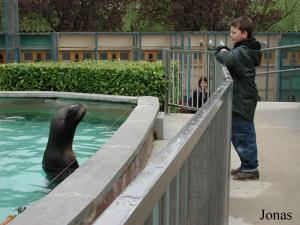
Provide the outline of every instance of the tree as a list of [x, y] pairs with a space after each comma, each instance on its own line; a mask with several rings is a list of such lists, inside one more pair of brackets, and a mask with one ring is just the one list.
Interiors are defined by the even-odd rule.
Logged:
[[165, 1], [157, 0], [137, 0], [127, 5], [125, 17], [124, 15], [123, 20], [123, 31], [156, 31], [160, 32], [165, 31], [170, 31], [174, 30], [172, 22], [170, 19], [171, 11], [173, 9], [172, 0], [163, 0]]
[[125, 10], [125, 6], [128, 0], [101, 0], [103, 1], [95, 0], [49, 0], [19, 0], [20, 11], [22, 16], [32, 13], [40, 14], [46, 20], [53, 31], [114, 31], [121, 30], [122, 18]]
[[257, 28], [260, 30], [264, 30], [280, 19], [282, 15], [281, 11], [275, 7], [276, 0], [193, 0], [159, 0], [136, 0], [135, 4], [127, 12], [128, 20], [123, 21], [126, 22], [130, 21], [131, 31], [149, 30], [150, 28], [151, 31], [159, 25], [161, 30], [190, 31], [198, 31], [202, 30], [215, 31], [223, 31], [228, 30], [228, 25], [230, 21], [242, 15], [246, 15], [253, 19], [258, 24]]
[[300, 1], [298, 0], [280, 0], [276, 6], [277, 7], [283, 10], [283, 15], [280, 21], [279, 21], [269, 28], [269, 30], [274, 31], [278, 31], [285, 32], [292, 31], [299, 32], [300, 30], [300, 20], [299, 16], [300, 10]]
[[189, 0], [86, 0], [19, 0], [20, 6], [21, 17], [29, 19], [36, 16], [41, 23], [44, 19], [52, 31], [198, 31], [202, 30], [213, 31], [228, 31], [228, 25], [233, 19], [243, 15], [249, 16], [256, 23], [257, 31], [265, 31], [277, 23], [283, 18], [287, 17], [294, 11], [294, 7], [298, 4], [299, 0], [289, 0], [289, 2], [295, 2], [284, 9], [279, 7], [278, 1], [281, 1], [287, 5], [288, 0]]
[[276, 0], [204, 0], [200, 1], [186, 0], [188, 1], [174, 0], [178, 3], [176, 15], [179, 19], [178, 28], [182, 28], [185, 30], [198, 30], [221, 31], [228, 30], [228, 26], [229, 22], [238, 17], [244, 15], [249, 16], [252, 20], [260, 26], [256, 27], [260, 30], [264, 29], [280, 19], [281, 17], [281, 13], [279, 9], [274, 7]]

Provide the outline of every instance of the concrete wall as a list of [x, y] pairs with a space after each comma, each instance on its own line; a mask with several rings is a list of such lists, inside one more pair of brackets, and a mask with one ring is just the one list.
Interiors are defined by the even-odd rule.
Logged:
[[97, 37], [98, 49], [101, 50], [127, 50], [127, 49], [131, 50], [133, 47], [133, 36], [131, 35], [102, 35]]
[[171, 39], [170, 35], [167, 34], [163, 35], [150, 35], [146, 34], [148, 35], [142, 35], [142, 36], [141, 42], [142, 50], [159, 49], [166, 48], [170, 48], [171, 46]]
[[88, 34], [80, 35], [60, 34], [59, 39], [58, 46], [60, 49], [67, 50], [83, 49], [86, 50], [94, 50], [95, 48], [95, 39], [94, 35], [86, 35]]

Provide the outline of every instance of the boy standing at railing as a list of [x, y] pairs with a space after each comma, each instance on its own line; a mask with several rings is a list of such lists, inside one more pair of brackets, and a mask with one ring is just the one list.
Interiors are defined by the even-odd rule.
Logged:
[[218, 61], [226, 65], [233, 79], [232, 132], [232, 142], [238, 154], [241, 161], [241, 165], [239, 168], [231, 170], [231, 174], [233, 175], [233, 179], [238, 180], [259, 179], [259, 175], [257, 153], [256, 133], [254, 123], [254, 116], [258, 97], [258, 93], [255, 81], [255, 76], [256, 72], [255, 67], [260, 64], [261, 56], [261, 44], [252, 37], [252, 32], [254, 28], [254, 24], [251, 19], [245, 16], [242, 16], [232, 21], [230, 25], [230, 38], [232, 39], [234, 46], [231, 50], [225, 46], [218, 47], [218, 51], [216, 57]]

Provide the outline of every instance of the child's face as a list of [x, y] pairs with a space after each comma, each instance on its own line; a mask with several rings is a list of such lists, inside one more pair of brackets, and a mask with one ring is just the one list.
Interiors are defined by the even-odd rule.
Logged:
[[230, 37], [234, 44], [236, 44], [244, 40], [246, 40], [248, 35], [246, 31], [243, 31], [243, 32], [236, 27], [231, 26], [230, 29]]
[[206, 90], [206, 89], [208, 85], [206, 81], [204, 79], [202, 82], [201, 80], [200, 86], [202, 90]]

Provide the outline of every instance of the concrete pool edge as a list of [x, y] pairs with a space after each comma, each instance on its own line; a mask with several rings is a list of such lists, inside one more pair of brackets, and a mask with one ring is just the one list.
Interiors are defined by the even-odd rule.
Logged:
[[74, 98], [88, 100], [109, 101], [110, 96], [115, 100], [109, 102], [125, 102], [137, 105], [133, 111], [127, 119], [107, 143], [83, 165], [78, 169], [49, 194], [29, 207], [26, 211], [15, 218], [10, 224], [41, 224], [45, 225], [56, 224], [90, 224], [130, 182], [139, 172], [145, 165], [151, 153], [153, 138], [153, 131], [155, 119], [159, 110], [159, 103], [157, 98], [153, 97], [132, 97], [99, 95], [93, 94], [88, 98], [88, 94], [72, 93], [46, 92], [0, 92], [0, 97], [20, 97], [57, 98], [68, 98], [70, 94], [70, 98]]
[[138, 97], [128, 96], [105, 95], [99, 94], [80, 93], [72, 92], [68, 92], [36, 91], [0, 91], [0, 98], [32, 98], [56, 98], [77, 99], [87, 100], [100, 101], [113, 102], [124, 103], [137, 104], [138, 100]]

